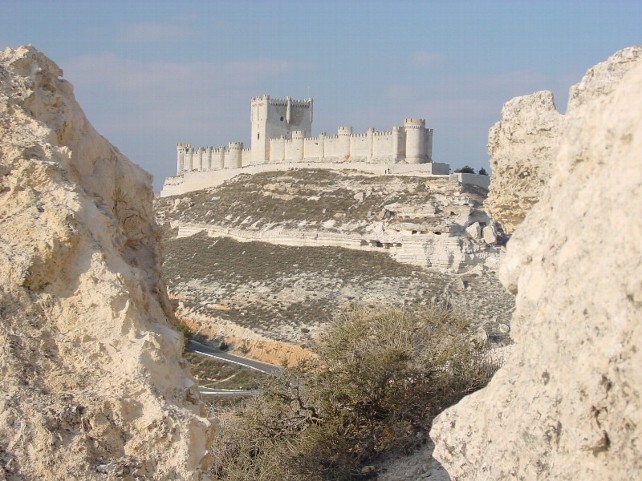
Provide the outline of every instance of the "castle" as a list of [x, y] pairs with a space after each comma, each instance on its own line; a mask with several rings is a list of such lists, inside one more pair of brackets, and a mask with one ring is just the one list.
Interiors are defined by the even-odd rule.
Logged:
[[206, 147], [194, 148], [190, 144], [180, 143], [177, 147], [177, 176], [166, 178], [160, 196], [175, 195], [217, 185], [241, 173], [254, 173], [272, 170], [286, 170], [292, 168], [352, 169], [379, 174], [418, 175], [449, 175], [449, 164], [433, 163], [432, 158], [433, 130], [425, 127], [425, 119], [405, 119], [402, 126], [394, 126], [391, 131], [379, 132], [370, 127], [366, 133], [354, 134], [351, 127], [339, 127], [336, 135], [321, 134], [315, 137], [311, 136], [313, 113], [313, 100], [274, 99], [265, 95], [251, 99], [251, 148], [245, 149], [243, 142], [230, 142], [227, 147]]

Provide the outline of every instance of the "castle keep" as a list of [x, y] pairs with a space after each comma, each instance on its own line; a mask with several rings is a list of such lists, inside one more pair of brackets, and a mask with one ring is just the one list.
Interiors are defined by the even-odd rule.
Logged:
[[403, 125], [393, 127], [390, 131], [380, 132], [371, 127], [366, 133], [354, 134], [351, 127], [340, 126], [335, 135], [323, 133], [315, 137], [311, 136], [313, 116], [313, 100], [273, 99], [266, 95], [251, 99], [251, 148], [245, 148], [243, 142], [230, 142], [227, 147], [193, 147], [189, 144], [181, 143], [177, 145], [177, 175], [166, 179], [160, 196], [175, 195], [216, 185], [240, 173], [250, 173], [291, 168], [353, 169], [382, 174], [445, 175], [449, 174], [449, 165], [432, 162], [432, 129], [426, 128], [424, 119], [405, 119]]

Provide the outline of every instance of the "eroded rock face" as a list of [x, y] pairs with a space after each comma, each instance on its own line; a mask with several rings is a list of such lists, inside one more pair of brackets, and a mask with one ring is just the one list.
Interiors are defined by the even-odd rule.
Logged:
[[623, 49], [589, 70], [580, 82], [570, 89], [567, 112], [564, 116], [557, 111], [551, 91], [542, 91], [526, 96], [513, 98], [503, 106], [501, 119], [489, 130], [488, 150], [493, 171], [489, 195], [484, 204], [494, 221], [499, 222], [506, 233], [511, 234], [543, 194], [554, 169], [553, 162], [568, 124], [581, 117], [585, 105], [597, 97], [609, 95], [624, 75], [642, 56], [642, 46]]
[[31, 46], [0, 52], [0, 416], [0, 471], [8, 480], [29, 479], [200, 479], [200, 470], [205, 467], [211, 426], [204, 417], [190, 376], [181, 357], [182, 339], [171, 327], [173, 317], [160, 276], [159, 230], [153, 223], [151, 177], [130, 162], [92, 128], [74, 99], [71, 85], [61, 78], [61, 69]]
[[600, 90], [594, 98], [584, 97], [583, 115], [566, 124], [552, 169], [552, 178], [540, 202], [533, 207], [510, 241], [500, 273], [503, 284], [516, 295], [516, 307], [511, 326], [515, 349], [488, 386], [437, 417], [431, 435], [436, 442], [435, 457], [442, 462], [454, 480], [614, 480], [642, 478], [642, 399], [642, 226], [642, 62], [638, 61], [607, 96]]

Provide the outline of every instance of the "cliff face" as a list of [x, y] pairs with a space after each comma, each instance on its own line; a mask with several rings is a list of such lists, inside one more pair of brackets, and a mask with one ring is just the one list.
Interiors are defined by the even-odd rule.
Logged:
[[602, 63], [590, 69], [579, 83], [573, 86], [570, 91], [567, 112], [563, 115], [557, 112], [551, 91], [543, 91], [512, 99], [503, 106], [500, 120], [489, 130], [488, 150], [493, 174], [491, 178], [490, 191], [484, 205], [494, 221], [500, 223], [506, 233], [512, 233], [543, 194], [555, 167], [553, 162], [569, 124], [582, 117], [584, 106], [599, 97], [609, 95], [623, 76], [642, 56], [642, 45], [621, 50]]
[[198, 479], [206, 454], [211, 429], [196, 398], [194, 384], [181, 358], [182, 338], [171, 327], [173, 317], [160, 276], [159, 230], [153, 221], [151, 179], [96, 132], [84, 116], [58, 66], [31, 46], [0, 52], [0, 392], [0, 471], [8, 479], [153, 479]]
[[[574, 105], [581, 100], [581, 113], [563, 126], [550, 180], [540, 202], [534, 205], [507, 245], [507, 254], [500, 270], [501, 282], [516, 295], [516, 307], [511, 326], [516, 348], [488, 386], [437, 417], [431, 435], [436, 442], [435, 457], [442, 462], [454, 480], [508, 480], [512, 479], [601, 480], [641, 479], [642, 465], [639, 448], [642, 441], [642, 248], [640, 242], [642, 235], [642, 62], [628, 64], [629, 73], [617, 76], [617, 85], [610, 88], [601, 83], [594, 95], [587, 95], [589, 88], [576, 88], [570, 103]], [[603, 67], [591, 70], [581, 85], [596, 72]]]

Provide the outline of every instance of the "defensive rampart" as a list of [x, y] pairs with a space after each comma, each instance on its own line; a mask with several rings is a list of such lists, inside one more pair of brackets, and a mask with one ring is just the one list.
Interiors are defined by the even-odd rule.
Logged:
[[160, 197], [179, 195], [198, 190], [216, 186], [240, 174], [253, 174], [272, 171], [284, 171], [296, 169], [356, 170], [361, 172], [378, 175], [386, 175], [431, 176], [449, 174], [449, 165], [442, 163], [410, 164], [383, 164], [360, 162], [305, 162], [289, 163], [252, 165], [240, 168], [234, 168], [212, 171], [188, 171], [176, 176], [166, 178], [160, 193]]

